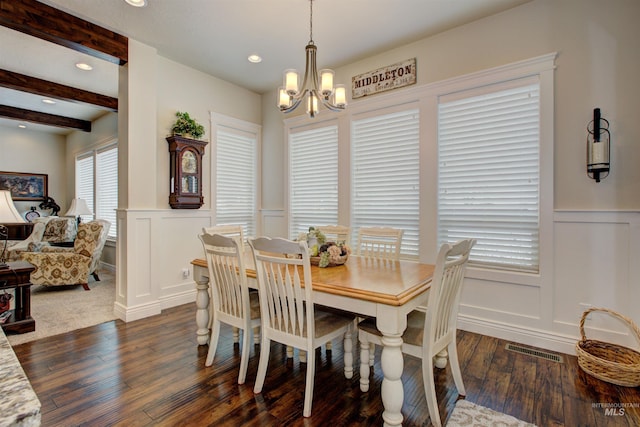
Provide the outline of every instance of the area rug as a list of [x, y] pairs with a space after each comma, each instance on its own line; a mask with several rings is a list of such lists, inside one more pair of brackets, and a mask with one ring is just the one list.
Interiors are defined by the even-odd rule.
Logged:
[[82, 286], [50, 286], [32, 285], [31, 290], [31, 315], [36, 323], [36, 331], [20, 334], [7, 334], [7, 338], [12, 346], [98, 324], [117, 319], [113, 313], [115, 296], [115, 278], [113, 272], [102, 269], [99, 273], [100, 281], [94, 281], [92, 277], [89, 282], [90, 291], [85, 291]]
[[464, 426], [475, 427], [535, 427], [534, 424], [527, 423], [516, 418], [473, 403], [465, 400], [458, 400], [446, 426], [449, 427], [460, 427]]

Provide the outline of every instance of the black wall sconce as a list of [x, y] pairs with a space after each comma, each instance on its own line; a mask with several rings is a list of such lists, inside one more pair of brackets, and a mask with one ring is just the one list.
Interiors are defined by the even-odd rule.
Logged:
[[599, 108], [595, 108], [594, 111], [593, 121], [587, 126], [588, 133], [587, 138], [587, 175], [591, 178], [598, 182], [608, 176], [610, 168], [610, 141], [609, 122], [605, 119], [601, 117], [601, 113]]

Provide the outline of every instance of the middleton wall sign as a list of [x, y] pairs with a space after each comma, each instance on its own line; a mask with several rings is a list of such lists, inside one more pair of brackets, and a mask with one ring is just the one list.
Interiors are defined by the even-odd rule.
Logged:
[[416, 59], [413, 58], [408, 60], [365, 73], [352, 77], [352, 99], [358, 98], [389, 90], [411, 85], [416, 83]]

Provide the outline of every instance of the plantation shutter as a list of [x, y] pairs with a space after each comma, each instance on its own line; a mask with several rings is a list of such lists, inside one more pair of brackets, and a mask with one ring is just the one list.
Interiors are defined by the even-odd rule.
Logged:
[[116, 144], [96, 152], [96, 203], [95, 214], [96, 218], [107, 220], [111, 223], [108, 234], [108, 238], [116, 238], [117, 234], [116, 220], [117, 220], [116, 210], [118, 206], [118, 150]]
[[257, 142], [255, 134], [227, 127], [217, 126], [216, 139], [216, 224], [228, 224], [241, 225], [245, 236], [256, 236], [256, 176]]
[[338, 221], [338, 133], [336, 124], [320, 128], [289, 133], [290, 185], [290, 210], [289, 233], [291, 238], [296, 239], [301, 232], [307, 232], [310, 226], [335, 225]]
[[439, 244], [473, 237], [478, 240], [471, 254], [470, 261], [475, 264], [527, 272], [538, 272], [539, 262], [539, 185], [540, 165], [539, 158], [540, 142], [539, 85], [537, 77], [443, 97], [439, 100], [438, 133], [439, 163], [438, 222]]
[[[95, 214], [94, 187], [94, 157], [92, 152], [76, 159], [76, 198], [84, 199], [87, 203], [87, 205]], [[93, 216], [88, 215], [81, 216], [82, 221], [89, 221], [93, 219]]]
[[419, 249], [419, 150], [419, 113], [417, 108], [353, 121], [351, 129], [352, 135], [352, 193], [351, 226], [355, 237], [360, 227], [384, 226], [404, 229], [401, 251], [401, 256], [408, 258], [417, 258]]

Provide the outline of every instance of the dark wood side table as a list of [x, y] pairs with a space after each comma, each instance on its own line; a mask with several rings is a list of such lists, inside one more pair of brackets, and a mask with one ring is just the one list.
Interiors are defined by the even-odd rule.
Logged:
[[29, 222], [27, 223], [2, 223], [7, 227], [8, 231], [8, 240], [24, 240], [28, 238], [32, 232], [34, 224]]
[[36, 269], [33, 265], [25, 261], [7, 262], [9, 268], [5, 269], [0, 269], [0, 291], [11, 289], [15, 289], [14, 296], [14, 308], [11, 315], [1, 327], [6, 332], [22, 333], [35, 331], [35, 321], [31, 316], [30, 309], [31, 300], [30, 289], [31, 285], [30, 280], [30, 273]]

